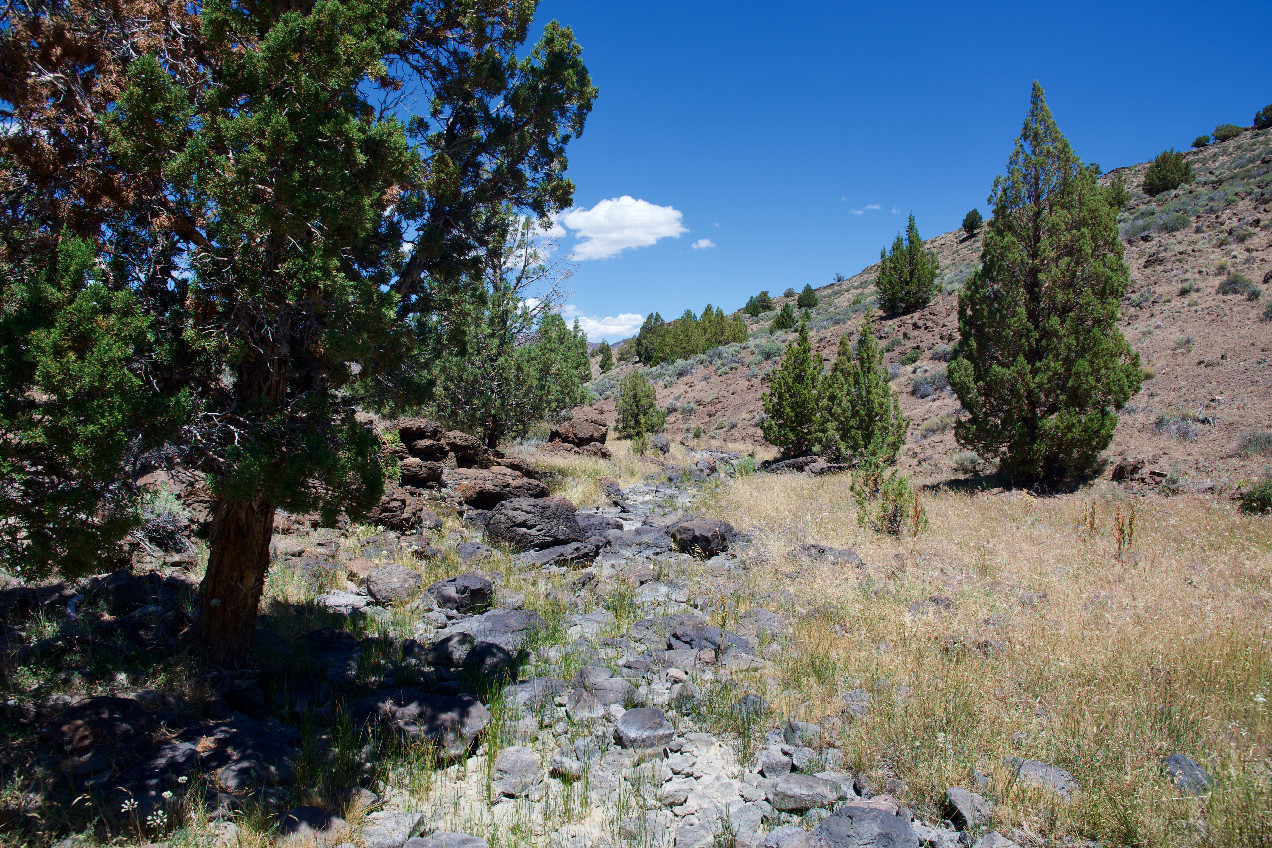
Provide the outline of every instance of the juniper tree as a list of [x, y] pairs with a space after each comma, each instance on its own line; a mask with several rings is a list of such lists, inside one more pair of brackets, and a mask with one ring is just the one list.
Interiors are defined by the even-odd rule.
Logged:
[[762, 404], [766, 417], [762, 424], [762, 430], [766, 440], [781, 449], [783, 456], [790, 457], [806, 456], [814, 453], [818, 446], [822, 428], [819, 408], [818, 391], [822, 368], [820, 358], [814, 357], [806, 325], [800, 324], [797, 338], [788, 346], [779, 367], [770, 375], [768, 388], [762, 396]]
[[1147, 194], [1154, 197], [1166, 191], [1172, 190], [1192, 180], [1193, 176], [1190, 164], [1183, 153], [1171, 149], [1158, 154], [1145, 171], [1141, 188]]
[[614, 364], [613, 355], [611, 347], [607, 341], [602, 341], [598, 349], [599, 358], [598, 362], [598, 366], [601, 373], [606, 373], [612, 369]]
[[665, 414], [658, 407], [655, 389], [642, 371], [633, 371], [620, 380], [616, 401], [616, 432], [629, 439], [637, 439], [656, 432], [661, 429], [665, 421]]
[[899, 233], [890, 251], [882, 251], [877, 282], [878, 297], [881, 308], [890, 313], [903, 314], [922, 308], [930, 303], [939, 290], [936, 280], [938, 264], [935, 252], [925, 249], [912, 213], [909, 218], [904, 239]]
[[811, 284], [806, 284], [798, 296], [796, 303], [800, 309], [812, 309], [818, 305], [819, 299], [815, 291], [812, 289]]
[[795, 328], [797, 321], [796, 316], [791, 306], [790, 302], [786, 302], [770, 324], [770, 332], [788, 331]]
[[[65, 234], [88, 239], [109, 259], [105, 284], [134, 292], [151, 336], [135, 359], [151, 369], [147, 382], [161, 395], [188, 388], [191, 410], [184, 439], [213, 496], [208, 563], [191, 638], [215, 662], [237, 666], [247, 659], [266, 575], [275, 510], [357, 515], [376, 502], [382, 489], [381, 447], [375, 433], [354, 414], [359, 401], [427, 389], [429, 377], [412, 382], [416, 335], [452, 288], [470, 279], [507, 206], [540, 220], [570, 205], [572, 186], [564, 176], [566, 144], [581, 131], [595, 93], [571, 33], [552, 22], [527, 56], [519, 56], [534, 16], [534, 2], [473, 5], [459, 0], [391, 5], [355, 0], [256, 5], [236, 2], [94, 4], [81, 0], [52, 4], [19, 1], [7, 11], [0, 46], [7, 130], [0, 139], [0, 180], [7, 202], [0, 211], [0, 260], [53, 269]], [[403, 91], [415, 92], [429, 110], [402, 123]]]
[[819, 398], [823, 431], [820, 444], [823, 455], [856, 464], [870, 463], [882, 466], [893, 463], [904, 442], [908, 419], [902, 414], [898, 397], [889, 384], [874, 333], [872, 317], [867, 316], [863, 321], [859, 338], [854, 349], [847, 334], [841, 336], [836, 359], [822, 380]]
[[996, 178], [990, 200], [995, 212], [985, 231], [980, 269], [970, 277], [959, 298], [960, 355], [949, 365], [949, 380], [968, 415], [956, 425], [957, 440], [1013, 478], [1029, 479], [1089, 469], [1112, 436], [1119, 410], [1141, 385], [1139, 359], [1117, 329], [1119, 305], [1129, 280], [1117, 228], [1117, 213], [1107, 191], [1098, 186], [1094, 169], [1083, 165], [1056, 126], [1040, 85], [1034, 83], [1030, 109], [1005, 174]]
[[962, 223], [962, 227], [967, 236], [971, 237], [979, 230], [983, 223], [983, 219], [981, 214], [978, 209], [973, 209], [965, 215]]

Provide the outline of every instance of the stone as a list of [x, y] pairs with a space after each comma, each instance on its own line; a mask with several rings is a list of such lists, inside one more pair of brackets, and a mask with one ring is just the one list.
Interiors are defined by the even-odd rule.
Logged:
[[351, 829], [345, 820], [314, 806], [300, 806], [292, 808], [281, 816], [278, 828], [278, 844], [286, 846], [334, 846], [345, 841]]
[[366, 719], [382, 721], [391, 730], [409, 738], [428, 740], [447, 758], [456, 759], [466, 755], [490, 721], [490, 713], [480, 702], [468, 695], [452, 696], [432, 694], [407, 689], [387, 691], [359, 702], [354, 713]]
[[1038, 788], [1051, 791], [1067, 801], [1079, 790], [1079, 786], [1070, 773], [1063, 769], [1037, 761], [1016, 757], [1009, 757], [1004, 760], [1007, 768], [1015, 772], [1023, 783]]
[[470, 572], [448, 578], [433, 584], [426, 590], [436, 601], [439, 608], [448, 609], [463, 613], [481, 612], [489, 607], [494, 595], [494, 586], [492, 581], [484, 575], [474, 572]]
[[776, 779], [791, 773], [793, 766], [793, 760], [779, 749], [767, 748], [760, 752], [758, 766], [760, 774], [769, 779]]
[[717, 519], [699, 518], [681, 520], [669, 528], [669, 534], [676, 546], [680, 551], [704, 558], [713, 557], [727, 550], [730, 542], [736, 535], [734, 528], [727, 522]]
[[792, 825], [783, 825], [766, 834], [759, 844], [759, 848], [801, 848], [808, 835], [803, 829]]
[[362, 610], [371, 603], [370, 599], [365, 595], [344, 591], [332, 591], [319, 596], [316, 600], [317, 605], [337, 614], [349, 615]]
[[765, 699], [757, 694], [750, 693], [742, 696], [735, 701], [731, 708], [732, 713], [746, 722], [753, 722], [769, 712], [769, 704]]
[[604, 708], [598, 699], [583, 689], [579, 688], [570, 692], [566, 701], [566, 711], [571, 721], [577, 723], [583, 723], [600, 719], [604, 714]]
[[492, 785], [504, 796], [514, 798], [526, 797], [544, 780], [538, 757], [530, 748], [522, 746], [513, 746], [501, 750], [494, 762], [492, 774]]
[[557, 696], [569, 690], [564, 680], [548, 677], [537, 677], [509, 686], [504, 691], [506, 696], [521, 712], [539, 713], [553, 706]]
[[457, 556], [461, 562], [467, 563], [471, 561], [484, 560], [489, 559], [495, 556], [495, 551], [491, 548], [479, 542], [473, 541], [467, 541], [458, 545], [455, 550]]
[[557, 754], [549, 762], [549, 771], [550, 775], [559, 779], [571, 781], [581, 779], [584, 773], [584, 766], [581, 760], [561, 754]]
[[422, 582], [422, 576], [417, 572], [399, 564], [391, 563], [372, 570], [367, 579], [367, 591], [380, 604], [389, 605], [410, 600], [416, 593]]
[[542, 550], [529, 551], [520, 555], [517, 560], [523, 567], [540, 568], [550, 566], [577, 566], [592, 562], [599, 552], [598, 546], [590, 542], [573, 542], [568, 544], [555, 546]]
[[398, 432], [402, 445], [411, 445], [415, 442], [424, 439], [438, 439], [444, 431], [444, 427], [439, 423], [428, 419], [412, 418], [404, 418], [395, 422], [395, 426]]
[[1020, 848], [1019, 844], [1004, 836], [996, 831], [990, 831], [983, 836], [975, 843], [974, 848]]
[[444, 460], [449, 452], [444, 444], [431, 438], [418, 439], [406, 446], [408, 453], [413, 457], [426, 461], [439, 462]]
[[868, 692], [862, 689], [854, 689], [843, 694], [839, 700], [842, 705], [841, 714], [844, 718], [855, 719], [865, 718], [868, 713], [871, 697]]
[[439, 639], [454, 633], [466, 633], [472, 636], [476, 643], [490, 642], [514, 654], [520, 653], [533, 631], [546, 625], [543, 617], [533, 611], [521, 609], [495, 609], [461, 620], [437, 633]]
[[1112, 482], [1126, 482], [1136, 477], [1143, 469], [1145, 465], [1145, 460], [1141, 458], [1123, 458], [1114, 465], [1110, 474]]
[[549, 493], [547, 486], [539, 481], [528, 478], [518, 472], [498, 465], [488, 469], [478, 469], [460, 468], [447, 471], [445, 477], [448, 487], [452, 488], [465, 504], [481, 509], [493, 509], [498, 503], [511, 498], [529, 498], [534, 499], [547, 497]]
[[666, 456], [670, 453], [671, 447], [670, 441], [665, 434], [657, 434], [649, 440], [649, 447]]
[[416, 812], [382, 811], [366, 814], [361, 825], [361, 841], [365, 848], [400, 848], [406, 841], [419, 832], [424, 820], [423, 814]]
[[459, 467], [475, 467], [487, 468], [492, 465], [492, 457], [489, 451], [479, 439], [471, 435], [457, 431], [447, 431], [437, 438], [451, 454]]
[[981, 795], [959, 787], [947, 788], [945, 807], [946, 815], [955, 826], [963, 830], [969, 830], [989, 822], [992, 813], [992, 804]]
[[550, 441], [557, 441], [576, 446], [581, 446], [593, 444], [604, 444], [608, 436], [608, 426], [604, 421], [593, 417], [577, 417], [571, 420], [563, 422], [552, 429], [549, 437]]
[[622, 530], [624, 526], [622, 521], [615, 517], [591, 513], [579, 513], [576, 518], [584, 534], [589, 538], [595, 535], [603, 536], [607, 531], [616, 530]]
[[918, 848], [918, 837], [910, 823], [908, 812], [896, 814], [862, 802], [849, 801], [819, 823], [810, 832], [801, 848]]
[[821, 746], [823, 734], [821, 726], [813, 723], [792, 720], [787, 723], [783, 729], [783, 739], [788, 745], [817, 748]]
[[1209, 772], [1196, 761], [1189, 756], [1179, 753], [1175, 753], [1164, 758], [1162, 762], [1163, 771], [1179, 791], [1185, 794], [1196, 796], [1206, 794], [1212, 789], [1214, 781]]
[[695, 786], [695, 782], [691, 779], [669, 781], [659, 788], [656, 794], [656, 799], [662, 806], [679, 806], [685, 803]]
[[439, 832], [423, 838], [418, 837], [407, 841], [402, 848], [489, 848], [487, 841], [478, 837], [468, 834], [449, 832]]
[[838, 782], [806, 774], [789, 774], [781, 777], [769, 788], [767, 796], [769, 802], [775, 810], [786, 812], [801, 812], [816, 808], [828, 808], [843, 797], [843, 790]]
[[485, 532], [493, 540], [520, 550], [541, 550], [584, 540], [583, 534], [576, 517], [576, 508], [567, 498], [555, 496], [541, 499], [513, 498], [501, 502], [492, 510]]
[[661, 709], [650, 707], [627, 710], [617, 724], [615, 735], [616, 740], [623, 748], [643, 750], [664, 748], [674, 737], [675, 732]]
[[441, 464], [410, 457], [400, 462], [400, 483], [404, 486], [422, 488], [440, 483], [443, 478], [443, 468]]
[[857, 552], [847, 549], [839, 549], [822, 544], [810, 543], [791, 550], [788, 554], [789, 558], [795, 560], [806, 560], [816, 562], [824, 562], [828, 564], [845, 567], [864, 568], [864, 564]]

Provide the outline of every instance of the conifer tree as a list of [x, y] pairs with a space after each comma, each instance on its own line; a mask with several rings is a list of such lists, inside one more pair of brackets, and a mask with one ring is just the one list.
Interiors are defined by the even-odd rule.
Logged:
[[967, 282], [959, 298], [960, 353], [949, 369], [949, 380], [969, 416], [957, 425], [958, 440], [1014, 478], [1030, 479], [1088, 469], [1111, 440], [1117, 418], [1115, 414], [1139, 388], [1142, 379], [1138, 357], [1117, 329], [1119, 305], [1130, 280], [1117, 230], [1117, 213], [1108, 192], [1098, 186], [1094, 169], [1083, 165], [1059, 131], [1046, 104], [1042, 88], [1035, 81], [1029, 112], [1005, 174], [996, 178], [990, 200], [995, 212], [986, 230], [979, 269]]
[[611, 347], [607, 341], [602, 341], [598, 349], [599, 357], [599, 369], [601, 373], [606, 373], [614, 367], [613, 355]]
[[882, 466], [893, 463], [904, 442], [908, 421], [902, 413], [897, 395], [891, 388], [884, 372], [871, 317], [866, 316], [854, 351], [847, 334], [841, 336], [836, 359], [823, 379], [820, 393], [821, 415], [824, 425], [821, 446], [821, 454], [855, 464], [870, 463]]
[[938, 264], [936, 253], [925, 249], [912, 213], [909, 218], [905, 237], [898, 235], [890, 251], [882, 251], [878, 275], [877, 288], [880, 306], [889, 313], [904, 314], [924, 307], [929, 304], [938, 291], [936, 279]]
[[630, 439], [636, 439], [658, 431], [663, 425], [666, 416], [658, 407], [655, 390], [643, 372], [638, 370], [630, 373], [620, 381], [616, 402], [616, 429], [619, 434]]
[[799, 308], [804, 309], [811, 309], [817, 306], [819, 301], [818, 296], [812, 288], [810, 284], [806, 284], [798, 296], [796, 303]]
[[797, 457], [811, 455], [818, 445], [821, 428], [818, 399], [818, 388], [822, 369], [820, 359], [813, 356], [807, 327], [801, 324], [797, 339], [790, 344], [779, 366], [770, 377], [768, 389], [761, 399], [766, 416], [762, 428], [765, 439], [781, 449], [784, 457]]
[[797, 318], [788, 300], [771, 323], [770, 330], [772, 332], [786, 331], [792, 329], [796, 326]]
[[974, 236], [983, 224], [983, 219], [981, 214], [978, 209], [971, 209], [965, 216], [962, 223], [962, 228], [968, 237]]

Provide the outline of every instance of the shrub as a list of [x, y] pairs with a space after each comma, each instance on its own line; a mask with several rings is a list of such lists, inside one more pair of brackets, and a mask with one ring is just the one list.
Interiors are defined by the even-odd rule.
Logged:
[[912, 213], [909, 218], [904, 240], [899, 233], [890, 251], [882, 251], [878, 274], [877, 287], [880, 306], [889, 313], [903, 314], [925, 307], [940, 290], [936, 280], [938, 264], [935, 252], [925, 249]]
[[788, 287], [783, 294], [784, 297], [796, 297], [796, 292], [793, 287]]
[[946, 374], [938, 371], [921, 376], [914, 381], [911, 392], [916, 398], [926, 399], [948, 388], [949, 384]]
[[921, 351], [914, 349], [903, 354], [898, 361], [903, 365], [912, 365], [919, 361], [921, 357]]
[[1141, 189], [1149, 195], [1154, 197], [1166, 191], [1172, 190], [1192, 180], [1193, 176], [1191, 168], [1183, 153], [1177, 152], [1172, 149], [1159, 154], [1146, 170]]
[[1266, 322], [1272, 322], [1272, 301], [1269, 301], [1264, 308], [1262, 315], [1262, 320]]
[[1213, 137], [1216, 142], [1225, 142], [1237, 137], [1244, 131], [1244, 128], [1231, 124], [1222, 124], [1214, 128]]
[[756, 356], [762, 361], [768, 361], [779, 358], [784, 350], [781, 344], [773, 340], [767, 340], [759, 345], [756, 349]]
[[948, 362], [952, 360], [955, 354], [956, 350], [955, 346], [947, 344], [937, 344], [930, 352], [930, 358], [935, 361], [944, 362]]
[[679, 409], [680, 413], [686, 418], [688, 418], [695, 414], [698, 408], [697, 404], [691, 401], [681, 405]]
[[816, 307], [819, 302], [819, 298], [812, 288], [810, 284], [806, 284], [800, 293], [797, 300], [797, 306], [802, 309], [810, 309]]
[[854, 497], [857, 503], [859, 523], [886, 534], [899, 536], [908, 531], [912, 536], [928, 525], [928, 519], [916, 491], [907, 477], [893, 469], [885, 479], [877, 466], [870, 466], [854, 477], [853, 484]]
[[1117, 210], [1123, 209], [1131, 202], [1131, 194], [1128, 188], [1126, 187], [1123, 173], [1119, 172], [1112, 179], [1109, 186], [1110, 199]]
[[763, 290], [757, 295], [751, 297], [743, 309], [743, 312], [752, 317], [756, 317], [773, 309], [773, 302], [767, 290]]
[[1202, 423], [1190, 414], [1180, 414], [1172, 415], [1165, 413], [1159, 413], [1154, 425], [1157, 432], [1184, 441], [1192, 441], [1201, 437], [1205, 432]]
[[1244, 512], [1257, 515], [1272, 515], [1272, 478], [1252, 485], [1240, 493], [1240, 509]]
[[643, 372], [635, 371], [623, 378], [619, 385], [616, 407], [616, 429], [619, 434], [634, 439], [642, 434], [656, 433], [663, 425], [666, 416], [658, 407], [655, 390]]
[[1238, 445], [1237, 451], [1245, 456], [1258, 455], [1272, 456], [1272, 431], [1248, 431], [1241, 436]]
[[1272, 128], [1272, 105], [1271, 103], [1255, 114], [1253, 121], [1253, 127], [1257, 130]]
[[979, 230], [983, 223], [983, 219], [979, 210], [974, 208], [965, 215], [962, 223], [962, 227], [968, 237], [972, 236]]
[[775, 317], [770, 326], [770, 332], [779, 332], [791, 330], [797, 325], [797, 319], [791, 306], [790, 302], [786, 302]]
[[[1252, 291], [1259, 292], [1258, 288], [1249, 278], [1238, 272], [1230, 272], [1226, 278], [1220, 283], [1217, 290], [1220, 295], [1231, 295], [1244, 294], [1248, 296]], [[1252, 299], [1258, 298], [1257, 294]]]
[[1208, 135], [1200, 135], [1193, 141], [1192, 146], [1195, 149], [1199, 149], [1208, 146], [1211, 142], [1211, 137]]
[[957, 472], [966, 475], [970, 475], [978, 473], [980, 468], [981, 460], [974, 452], [968, 451], [961, 451], [954, 454], [952, 458], [952, 465]]
[[702, 436], [702, 430], [701, 426], [695, 426], [692, 435], [694, 439], [700, 439]]

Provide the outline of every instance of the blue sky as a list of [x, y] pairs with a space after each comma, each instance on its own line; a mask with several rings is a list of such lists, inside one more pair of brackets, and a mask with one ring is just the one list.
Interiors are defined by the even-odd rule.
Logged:
[[1272, 100], [1272, 52], [1265, 47], [1272, 20], [1271, 2], [915, 3], [541, 0], [538, 21], [557, 20], [572, 27], [600, 93], [583, 136], [569, 147], [569, 174], [576, 186], [575, 207], [561, 217], [560, 254], [573, 254], [575, 270], [564, 314], [580, 317], [593, 340], [626, 338], [648, 311], [670, 318], [710, 303], [735, 311], [755, 291], [818, 286], [875, 262], [913, 212], [924, 238], [954, 229], [973, 206], [984, 212], [993, 177], [1002, 171], [1026, 113], [1032, 80], [1040, 80], [1061, 130], [1084, 160], [1110, 168], [1142, 161], [1171, 146], [1182, 149], [1221, 122], [1249, 126], [1255, 111]]

